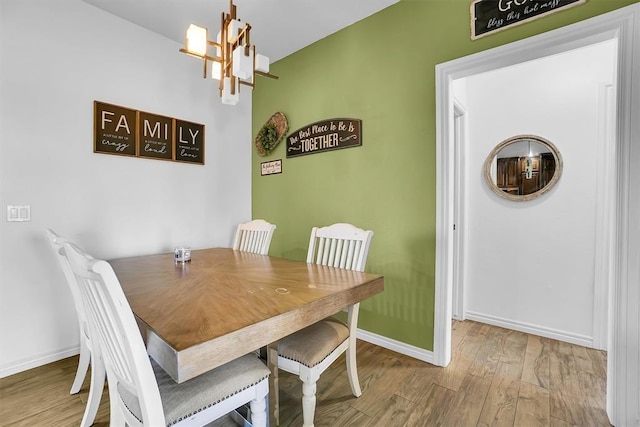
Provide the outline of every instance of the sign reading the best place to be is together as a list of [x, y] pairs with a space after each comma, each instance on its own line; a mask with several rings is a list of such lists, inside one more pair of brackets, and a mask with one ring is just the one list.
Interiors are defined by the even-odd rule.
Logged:
[[335, 118], [327, 120], [316, 122], [299, 129], [289, 135], [286, 141], [287, 148], [286, 155], [287, 158], [351, 147], [362, 146], [361, 132], [362, 126], [361, 120], [349, 118]]
[[471, 5], [471, 38], [476, 39], [494, 32], [535, 19], [548, 14], [585, 3], [587, 0], [475, 0]]

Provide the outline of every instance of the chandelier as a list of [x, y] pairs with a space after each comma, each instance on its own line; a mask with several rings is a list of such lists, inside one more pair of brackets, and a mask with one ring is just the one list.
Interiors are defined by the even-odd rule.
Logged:
[[[230, 0], [230, 13], [221, 13], [221, 25], [216, 37], [216, 41], [209, 40], [208, 29], [191, 24], [187, 30], [185, 48], [181, 48], [180, 51], [203, 60], [203, 78], [207, 77], [208, 65], [211, 61], [211, 77], [219, 82], [219, 94], [223, 104], [236, 105], [239, 100], [240, 85], [255, 87], [255, 74], [277, 79], [278, 77], [269, 73], [269, 57], [255, 53], [255, 45], [251, 45], [250, 40], [251, 25], [242, 22], [237, 17], [235, 4]], [[209, 55], [209, 49], [211, 45], [214, 55]]]

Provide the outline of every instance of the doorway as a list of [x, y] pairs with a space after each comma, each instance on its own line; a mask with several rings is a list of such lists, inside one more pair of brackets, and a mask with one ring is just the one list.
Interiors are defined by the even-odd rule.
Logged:
[[[456, 223], [463, 250], [454, 255], [453, 318], [463, 318], [592, 348], [606, 349], [606, 335], [595, 340], [594, 326], [606, 323], [607, 294], [595, 284], [608, 288], [608, 274], [597, 273], [594, 267], [609, 268], [607, 263], [596, 264], [596, 249], [612, 247], [610, 240], [598, 235], [606, 231], [603, 220], [612, 217], [613, 201], [605, 205], [606, 188], [615, 190], [614, 179], [607, 171], [612, 171], [614, 140], [607, 145], [602, 137], [609, 113], [602, 107], [607, 101], [601, 86], [615, 87], [616, 40], [610, 40], [566, 52], [454, 80], [454, 122], [458, 123], [457, 102], [464, 102], [468, 117], [468, 138], [459, 145], [457, 124], [455, 128], [456, 157], [465, 159], [466, 167], [453, 174], [464, 184], [458, 186], [457, 211], [464, 207], [465, 216]], [[523, 134], [533, 134], [547, 139], [557, 146], [565, 164], [559, 184], [542, 197], [524, 201], [505, 200], [489, 190], [482, 174], [486, 157], [501, 141]], [[460, 276], [469, 280], [454, 280]], [[596, 311], [601, 319], [595, 321]]]
[[640, 273], [629, 258], [640, 252], [640, 232], [630, 219], [640, 217], [640, 198], [631, 189], [631, 182], [640, 182], [640, 149], [636, 145], [640, 139], [640, 125], [631, 118], [640, 116], [640, 89], [632, 84], [632, 76], [640, 74], [640, 41], [637, 34], [640, 27], [640, 5], [637, 4], [600, 16], [527, 39], [436, 66], [436, 109], [437, 171], [436, 269], [434, 363], [445, 367], [451, 358], [452, 291], [455, 241], [453, 228], [455, 208], [455, 151], [453, 147], [454, 135], [454, 113], [451, 84], [454, 80], [610, 40], [616, 40], [618, 44], [615, 141], [616, 145], [615, 180], [617, 184], [615, 197], [614, 250], [612, 254], [615, 279], [611, 305], [611, 317], [608, 323], [610, 336], [608, 349], [607, 410], [613, 424], [626, 424], [640, 418], [638, 407], [640, 374], [637, 331], [638, 325], [637, 307], [640, 300], [640, 293], [637, 289]]

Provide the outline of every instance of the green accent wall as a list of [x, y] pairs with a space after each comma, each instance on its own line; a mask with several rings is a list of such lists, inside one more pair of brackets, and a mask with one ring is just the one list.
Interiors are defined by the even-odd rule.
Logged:
[[[262, 125], [275, 111], [282, 111], [289, 120], [289, 132], [324, 119], [347, 117], [362, 119], [362, 146], [286, 159], [284, 139], [270, 155], [261, 158], [253, 149], [252, 162], [252, 214], [254, 218], [263, 218], [277, 225], [269, 255], [299, 260], [305, 259], [311, 228], [345, 221], [374, 232], [366, 270], [385, 276], [385, 291], [361, 304], [359, 328], [427, 350], [433, 350], [435, 269], [436, 193], [435, 65], [561, 27], [638, 2], [634, 0], [589, 0], [584, 4], [472, 41], [470, 37], [470, 0], [404, 0], [272, 64], [271, 72], [279, 76], [278, 81], [259, 77], [253, 95], [252, 128], [254, 137]], [[260, 162], [282, 158], [282, 174], [260, 177]], [[296, 37], [283, 26], [282, 37]]]

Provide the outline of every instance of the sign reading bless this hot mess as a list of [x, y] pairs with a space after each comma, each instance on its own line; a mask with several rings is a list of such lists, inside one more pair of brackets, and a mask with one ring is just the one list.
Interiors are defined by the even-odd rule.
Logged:
[[539, 17], [585, 3], [587, 0], [475, 0], [471, 5], [471, 38], [475, 39], [506, 28], [526, 22]]
[[349, 118], [335, 118], [313, 123], [297, 130], [287, 137], [287, 149], [286, 154], [287, 158], [327, 151], [358, 146], [362, 146], [361, 133], [362, 125], [361, 120]]
[[113, 154], [204, 164], [204, 125], [127, 108], [98, 101], [94, 101], [94, 152], [98, 153]]

